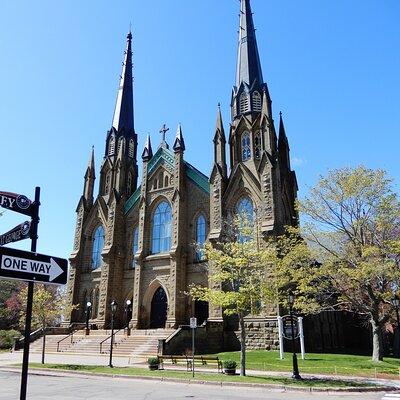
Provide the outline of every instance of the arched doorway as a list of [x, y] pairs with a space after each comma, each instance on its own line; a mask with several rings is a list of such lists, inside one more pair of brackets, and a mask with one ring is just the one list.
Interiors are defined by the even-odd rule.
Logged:
[[208, 319], [209, 315], [209, 303], [204, 301], [195, 300], [195, 304], [194, 302], [195, 308], [195, 316], [197, 319], [197, 324], [199, 325], [203, 324], [204, 321]]
[[165, 328], [167, 317], [167, 306], [168, 308], [167, 296], [165, 290], [160, 286], [155, 292], [151, 304], [150, 328], [154, 329], [161, 328]]

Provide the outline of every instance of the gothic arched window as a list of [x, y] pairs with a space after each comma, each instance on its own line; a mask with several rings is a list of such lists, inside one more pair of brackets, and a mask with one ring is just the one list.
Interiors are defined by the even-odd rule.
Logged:
[[115, 149], [115, 140], [114, 136], [111, 136], [110, 140], [109, 141], [109, 149], [108, 154], [109, 156], [114, 155]]
[[239, 232], [238, 237], [238, 241], [243, 243], [252, 240], [251, 232], [254, 225], [254, 208], [252, 200], [247, 196], [241, 198], [238, 202], [236, 208], [236, 212], [238, 216], [239, 220], [239, 224], [238, 228]]
[[172, 212], [171, 207], [167, 201], [162, 201], [157, 207], [154, 213], [152, 223], [152, 254], [156, 254], [166, 252], [170, 250], [171, 246], [171, 232]]
[[243, 92], [240, 97], [240, 113], [246, 113], [249, 109], [249, 100], [248, 95], [244, 92]]
[[252, 96], [252, 108], [254, 112], [261, 112], [262, 106], [262, 101], [260, 93], [257, 91], [255, 91]]
[[262, 146], [261, 137], [261, 133], [259, 132], [257, 132], [254, 137], [254, 150], [255, 158], [258, 159], [261, 157]]
[[128, 197], [131, 193], [132, 185], [132, 177], [131, 173], [128, 174], [127, 185], [127, 191]]
[[133, 139], [130, 139], [129, 146], [129, 156], [130, 158], [134, 158], [134, 143]]
[[250, 135], [248, 132], [244, 132], [242, 136], [241, 145], [242, 143], [242, 161], [246, 161], [250, 159], [251, 157], [251, 148]]
[[97, 268], [101, 267], [102, 261], [101, 255], [104, 245], [105, 236], [104, 229], [102, 225], [100, 225], [95, 231], [93, 238], [92, 254], [91, 259], [91, 266], [92, 270], [99, 269]]
[[110, 191], [111, 177], [111, 171], [109, 171], [106, 175], [104, 190], [104, 194], [107, 195], [108, 195]]
[[203, 214], [199, 215], [196, 221], [196, 261], [200, 261], [204, 259], [204, 246], [206, 239], [206, 220]]
[[132, 268], [135, 268], [136, 265], [135, 258], [134, 258], [139, 248], [139, 231], [138, 227], [135, 227], [133, 231], [133, 235], [132, 246], [133, 257]]

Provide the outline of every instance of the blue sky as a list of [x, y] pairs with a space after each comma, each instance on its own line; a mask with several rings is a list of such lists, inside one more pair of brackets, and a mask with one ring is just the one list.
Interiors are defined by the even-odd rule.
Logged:
[[[178, 123], [182, 123], [186, 144], [186, 159], [208, 175], [211, 168], [212, 149], [217, 103], [221, 102], [225, 126], [228, 131], [230, 95], [235, 76], [239, 4], [238, 0], [151, 0], [147, 1], [65, 0], [15, 1], [2, 1], [0, 20], [0, 121], [1, 171], [0, 190], [17, 192], [32, 196], [36, 185], [42, 186], [42, 204], [38, 251], [67, 257], [72, 247], [76, 206], [82, 191], [83, 179], [91, 147], [95, 145], [97, 168], [101, 163], [106, 132], [111, 124], [126, 35], [131, 21], [134, 40], [135, 120], [140, 155], [147, 133], [151, 133], [154, 145], [159, 142], [159, 127], [165, 122], [171, 129], [170, 142]], [[362, 164], [369, 167], [386, 169], [399, 187], [400, 81], [400, 2], [396, 0], [278, 0], [252, 0], [253, 10], [264, 77], [270, 87], [275, 121], [282, 110], [291, 147], [292, 162], [297, 174], [301, 198], [320, 175], [333, 168]], [[0, 220], [0, 233], [23, 221], [23, 216], [7, 212]], [[18, 245], [28, 250], [29, 242]]]

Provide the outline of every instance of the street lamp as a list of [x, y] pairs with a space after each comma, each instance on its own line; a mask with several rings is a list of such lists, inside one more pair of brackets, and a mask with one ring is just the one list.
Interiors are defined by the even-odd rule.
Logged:
[[126, 299], [125, 316], [125, 320], [126, 324], [125, 327], [127, 336], [129, 336], [130, 335], [129, 322], [132, 309], [132, 301], [128, 299], [127, 301]]
[[293, 307], [295, 299], [294, 293], [290, 290], [288, 293], [289, 313], [290, 314], [291, 328], [292, 349], [293, 355], [293, 373], [292, 378], [297, 380], [302, 379], [299, 373], [297, 357], [295, 346], [296, 343], [295, 340], [294, 322], [293, 317]]
[[400, 300], [398, 296], [396, 295], [391, 299], [391, 303], [395, 309], [396, 313], [397, 325], [394, 337], [396, 341], [396, 337], [397, 339], [397, 346], [393, 346], [396, 348], [394, 350], [396, 351], [397, 355], [399, 355], [400, 349], [400, 336], [399, 328], [400, 324], [399, 313]]
[[113, 368], [112, 361], [112, 356], [114, 340], [114, 319], [115, 313], [117, 309], [117, 303], [114, 299], [110, 304], [111, 312], [111, 337], [110, 350], [109, 367]]
[[92, 304], [89, 300], [86, 304], [86, 335], [89, 335], [90, 331], [89, 326], [89, 321], [92, 309]]

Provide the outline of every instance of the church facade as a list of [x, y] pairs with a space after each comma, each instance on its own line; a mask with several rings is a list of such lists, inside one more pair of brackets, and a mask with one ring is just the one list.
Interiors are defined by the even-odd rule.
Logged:
[[[281, 115], [278, 135], [273, 118], [270, 93], [263, 77], [254, 26], [250, 0], [241, 0], [237, 71], [231, 99], [231, 118], [229, 131], [225, 132], [220, 109], [218, 107], [214, 140], [208, 149], [214, 152], [214, 162], [210, 176], [206, 176], [185, 160], [185, 143], [182, 129], [179, 125], [171, 147], [165, 140], [166, 127], [162, 127], [163, 139], [154, 150], [149, 136], [141, 153], [142, 173], [138, 177], [138, 137], [135, 131], [132, 77], [132, 34], [128, 33], [123, 67], [111, 129], [107, 132], [104, 155], [98, 179], [98, 195], [94, 196], [96, 179], [93, 150], [85, 176], [83, 193], [77, 207], [77, 219], [73, 251], [70, 258], [70, 274], [68, 286], [69, 303], [80, 305], [71, 315], [68, 322], [83, 322], [85, 318], [85, 305], [89, 300], [92, 304], [90, 323], [100, 328], [108, 326], [111, 313], [109, 304], [114, 299], [120, 306], [115, 317], [121, 326], [127, 323], [134, 329], [163, 328], [174, 328], [187, 323], [192, 315], [200, 321], [223, 321], [221, 310], [210, 307], [205, 303], [192, 301], [187, 292], [191, 284], [208, 286], [207, 263], [201, 248], [206, 241], [217, 242], [223, 238], [228, 216], [243, 211], [255, 216], [255, 225], [259, 237], [281, 234], [285, 225], [297, 225], [295, 205], [297, 186], [296, 177], [290, 166], [289, 145]], [[277, 313], [276, 308], [272, 307], [267, 313]], [[226, 152], [228, 148], [230, 163], [229, 168]]]

